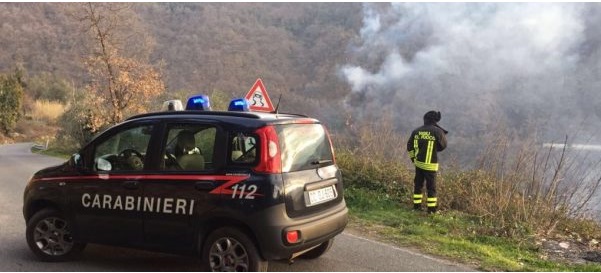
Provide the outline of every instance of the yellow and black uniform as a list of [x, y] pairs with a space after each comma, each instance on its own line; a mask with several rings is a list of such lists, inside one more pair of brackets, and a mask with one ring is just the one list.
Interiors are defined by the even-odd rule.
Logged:
[[416, 172], [414, 182], [414, 193], [413, 197], [414, 209], [419, 210], [421, 207], [423, 196], [422, 191], [424, 180], [426, 181], [427, 195], [427, 206], [430, 213], [436, 212], [437, 208], [436, 185], [436, 173], [439, 167], [437, 153], [445, 149], [447, 145], [446, 136], [447, 132], [436, 124], [441, 118], [440, 112], [430, 111], [424, 117], [424, 125], [414, 130], [411, 135], [407, 143], [408, 154], [416, 167]]

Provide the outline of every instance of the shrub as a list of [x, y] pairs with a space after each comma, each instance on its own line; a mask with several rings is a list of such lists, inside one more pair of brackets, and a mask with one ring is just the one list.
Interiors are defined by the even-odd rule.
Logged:
[[342, 170], [345, 187], [350, 188], [361, 188], [366, 189], [380, 193], [391, 199], [402, 202], [407, 198], [407, 193], [413, 190], [408, 185], [408, 181], [412, 181], [411, 174], [403, 167], [398, 164], [391, 162], [384, 162], [356, 156], [347, 150], [341, 149], [337, 151], [336, 157], [337, 163]]
[[17, 71], [14, 75], [0, 75], [0, 114], [0, 129], [5, 133], [11, 132], [14, 128], [20, 116], [21, 107], [23, 99], [23, 87], [20, 72]]
[[[535, 138], [515, 138], [500, 128], [496, 137], [488, 139], [477, 158], [473, 159], [469, 169], [450, 162], [444, 162], [439, 173], [437, 187], [440, 209], [445, 210], [456, 210], [475, 216], [481, 225], [477, 233], [523, 239], [533, 235], [548, 236], [573, 232], [589, 238], [601, 236], [601, 229], [598, 223], [585, 216], [584, 212], [600, 186], [601, 178], [590, 172], [597, 170], [596, 165], [581, 169], [583, 161], [568, 149], [565, 140], [561, 150], [550, 149], [542, 149]], [[382, 146], [395, 144], [390, 150], [398, 149], [398, 141], [381, 141], [385, 139], [402, 139], [399, 135], [393, 132], [387, 132], [388, 136], [369, 136], [375, 143], [358, 148], [354, 145], [365, 142], [360, 133], [355, 135], [360, 139], [352, 141], [337, 141], [337, 162], [342, 170], [345, 186], [351, 190], [347, 196], [352, 197], [355, 188], [364, 189], [385, 197], [411, 205], [410, 195], [413, 187], [413, 171], [402, 163], [406, 154], [397, 151], [398, 155], [387, 158], [382, 156], [385, 152]], [[367, 125], [365, 132], [376, 132], [385, 125]], [[370, 147], [375, 148], [373, 153]]]
[[73, 90], [72, 85], [65, 80], [49, 73], [42, 73], [32, 77], [27, 81], [27, 92], [33, 99], [38, 100], [57, 102], [66, 103], [69, 97], [73, 94]]
[[[567, 137], [561, 150], [557, 151], [552, 148], [543, 151], [534, 139], [518, 142], [509, 140], [505, 132], [500, 132], [481, 153], [477, 169], [466, 171], [456, 169], [445, 173], [442, 177], [441, 199], [443, 208], [459, 210], [481, 217], [489, 233], [513, 237], [534, 234], [547, 236], [557, 232], [564, 232], [556, 227], [577, 223], [583, 223], [587, 221], [583, 213], [592, 197], [596, 194], [601, 180], [581, 168], [569, 168], [578, 157], [566, 149]], [[588, 170], [594, 171], [595, 167]]]
[[90, 109], [94, 107], [87, 99], [89, 95], [82, 92], [77, 94], [73, 101], [71, 101], [69, 109], [63, 113], [59, 119], [58, 124], [61, 127], [57, 135], [57, 143], [65, 147], [60, 150], [69, 153], [71, 153], [76, 151], [92, 139], [94, 135], [103, 129], [94, 130], [92, 125], [93, 121], [93, 117]]

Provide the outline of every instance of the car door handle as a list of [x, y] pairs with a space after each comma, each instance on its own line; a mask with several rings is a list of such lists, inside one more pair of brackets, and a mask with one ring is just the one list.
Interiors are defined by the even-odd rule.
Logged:
[[138, 189], [139, 185], [139, 182], [137, 181], [126, 181], [122, 184], [124, 188], [129, 189]]
[[195, 189], [198, 190], [211, 190], [215, 188], [214, 183], [214, 181], [197, 181], [195, 184]]

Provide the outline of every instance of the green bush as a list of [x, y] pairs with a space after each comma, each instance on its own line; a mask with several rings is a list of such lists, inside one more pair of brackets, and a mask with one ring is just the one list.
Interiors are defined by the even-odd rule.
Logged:
[[78, 93], [74, 99], [70, 103], [69, 109], [60, 117], [58, 122], [60, 129], [57, 135], [56, 148], [62, 152], [69, 154], [76, 152], [80, 148], [91, 140], [97, 132], [93, 130], [90, 125], [92, 116], [89, 108], [94, 107], [86, 103], [88, 94]]
[[344, 182], [346, 188], [356, 188], [365, 189], [383, 194], [385, 197], [390, 198], [399, 202], [404, 202], [409, 200], [408, 195], [412, 188], [409, 183], [412, 181], [412, 174], [399, 164], [392, 162], [382, 162], [372, 159], [355, 155], [344, 149], [338, 149], [336, 155], [337, 163], [342, 170]]
[[23, 84], [21, 80], [21, 74], [18, 70], [14, 75], [4, 75], [0, 74], [0, 114], [0, 128], [3, 132], [8, 134], [10, 132], [14, 129], [21, 115], [21, 109], [24, 93], [23, 88]]
[[35, 100], [42, 100], [58, 102], [62, 103], [66, 103], [69, 99], [69, 98], [73, 93], [73, 89], [71, 84], [64, 79], [58, 77], [49, 73], [43, 73], [30, 78], [27, 82], [27, 91], [30, 96]]

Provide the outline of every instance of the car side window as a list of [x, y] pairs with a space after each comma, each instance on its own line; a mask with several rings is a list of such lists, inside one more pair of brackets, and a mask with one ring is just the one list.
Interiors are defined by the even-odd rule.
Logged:
[[117, 133], [95, 146], [94, 157], [94, 164], [93, 169], [96, 171], [139, 171], [143, 169], [147, 150], [150, 141], [153, 125], [145, 125], [127, 129]]
[[216, 127], [210, 125], [192, 124], [182, 124], [180, 125], [172, 125], [168, 127], [167, 138], [161, 166], [161, 170], [186, 171], [199, 171], [214, 170], [213, 156], [215, 148], [215, 143], [217, 131]]
[[236, 133], [231, 137], [230, 148], [230, 153], [229, 157], [232, 163], [240, 163], [245, 164], [254, 163], [257, 158], [257, 137], [253, 135], [242, 133]]

